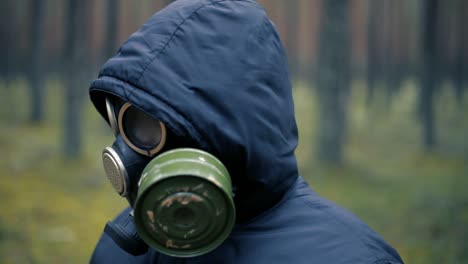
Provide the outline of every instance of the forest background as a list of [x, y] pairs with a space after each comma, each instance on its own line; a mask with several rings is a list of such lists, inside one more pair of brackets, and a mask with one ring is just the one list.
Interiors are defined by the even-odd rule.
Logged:
[[[288, 56], [300, 139], [297, 154], [301, 173], [318, 193], [354, 212], [396, 248], [407, 263], [468, 263], [468, 99], [465, 94], [468, 87], [468, 1], [460, 0], [259, 0], [280, 32]], [[115, 194], [105, 176], [100, 158], [102, 149], [113, 142], [112, 132], [92, 106], [87, 95], [89, 84], [96, 76], [101, 65], [116, 52], [117, 48], [153, 14], [171, 2], [159, 0], [0, 0], [0, 151], [0, 263], [86, 263], [107, 221], [126, 206], [126, 201]]]

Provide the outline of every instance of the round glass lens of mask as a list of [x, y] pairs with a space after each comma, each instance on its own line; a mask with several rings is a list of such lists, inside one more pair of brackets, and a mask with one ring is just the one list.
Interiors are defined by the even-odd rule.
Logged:
[[125, 134], [131, 143], [140, 148], [146, 150], [150, 150], [156, 148], [160, 144], [162, 136], [162, 132], [161, 125], [159, 120], [152, 117], [140, 110], [135, 107], [131, 106], [124, 113], [122, 121], [122, 125], [125, 131]]

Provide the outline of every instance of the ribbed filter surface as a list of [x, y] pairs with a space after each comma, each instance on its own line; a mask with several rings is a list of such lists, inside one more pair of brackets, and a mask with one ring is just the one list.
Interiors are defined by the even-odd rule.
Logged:
[[115, 191], [121, 195], [124, 195], [126, 191], [126, 187], [124, 173], [125, 173], [119, 165], [115, 158], [111, 155], [108, 153], [104, 153], [102, 159], [103, 157], [103, 161], [104, 169], [109, 180]]

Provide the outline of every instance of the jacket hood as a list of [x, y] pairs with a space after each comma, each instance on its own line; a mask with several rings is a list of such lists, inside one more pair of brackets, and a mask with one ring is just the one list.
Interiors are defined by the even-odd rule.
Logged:
[[294, 153], [297, 143], [297, 134], [291, 88], [284, 51], [276, 29], [261, 6], [250, 0], [178, 0], [154, 15], [120, 47], [117, 54], [104, 65], [95, 81], [91, 83], [90, 96], [96, 108], [107, 121], [104, 96], [110, 93], [123, 99], [162, 121], [176, 135], [190, 138], [202, 149], [218, 157], [227, 167], [236, 190], [235, 200], [238, 222], [250, 219], [274, 205], [297, 178], [297, 167]]

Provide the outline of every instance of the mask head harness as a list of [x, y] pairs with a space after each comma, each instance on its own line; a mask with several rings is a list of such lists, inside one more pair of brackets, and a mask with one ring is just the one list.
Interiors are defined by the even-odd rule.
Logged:
[[229, 235], [235, 223], [235, 210], [230, 176], [224, 165], [214, 156], [204, 151], [184, 146], [185, 141], [167, 130], [164, 123], [129, 103], [116, 98], [107, 97], [106, 102], [107, 114], [116, 139], [112, 147], [106, 147], [102, 155], [105, 172], [115, 191], [120, 195], [127, 198], [133, 210], [134, 223], [140, 237], [150, 246], [165, 254], [180, 257], [191, 257], [205, 254], [220, 245]]

